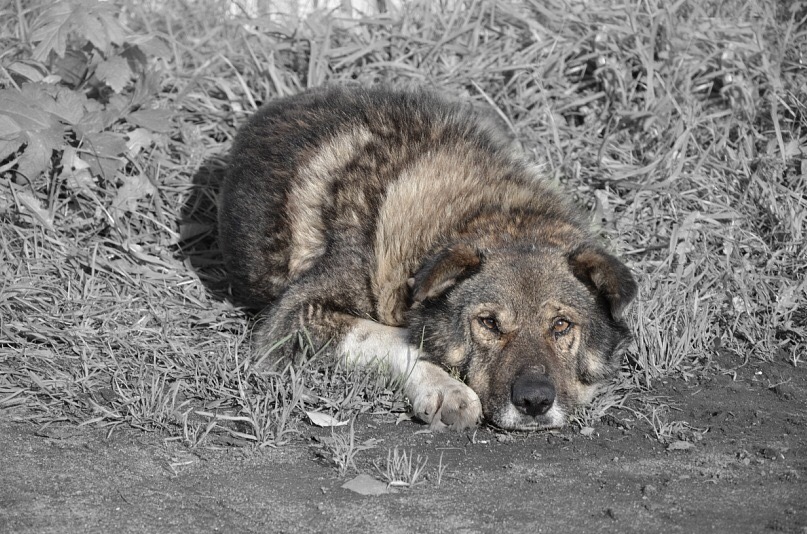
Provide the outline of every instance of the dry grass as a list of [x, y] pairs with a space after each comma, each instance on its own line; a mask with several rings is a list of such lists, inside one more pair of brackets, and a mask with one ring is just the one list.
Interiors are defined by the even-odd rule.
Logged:
[[[76, 169], [65, 171], [65, 152], [55, 153], [44, 175], [21, 176], [23, 148], [0, 157], [0, 409], [28, 408], [20, 416], [42, 422], [62, 420], [111, 426], [126, 424], [163, 431], [188, 443], [278, 445], [292, 438], [305, 405], [350, 415], [397, 402], [375, 377], [307, 366], [256, 375], [247, 351], [249, 315], [229, 304], [215, 234], [215, 190], [234, 131], [261, 102], [329, 81], [428, 85], [497, 109], [528, 151], [587, 206], [609, 240], [636, 272], [642, 286], [631, 322], [637, 338], [623, 377], [582, 420], [623, 404], [627, 395], [649, 389], [658, 377], [714, 372], [716, 358], [737, 367], [750, 358], [802, 364], [807, 342], [807, 108], [807, 9], [803, 2], [633, 1], [410, 1], [403, 10], [366, 14], [319, 11], [298, 17], [233, 15], [227, 0], [165, 4], [127, 0], [120, 19], [137, 35], [156, 35], [167, 45], [162, 59], [149, 58], [152, 92], [132, 83], [122, 94], [139, 98], [143, 109], [159, 109], [167, 122], [148, 131], [142, 146], [130, 148], [114, 175], [87, 177]], [[19, 85], [9, 66], [30, 56], [28, 29], [44, 4], [1, 18], [6, 53], [0, 57], [0, 83], [10, 90]], [[111, 123], [105, 130], [134, 136], [133, 119]], [[643, 415], [657, 431], [670, 426], [654, 410]], [[351, 385], [356, 380], [370, 385], [368, 395]]]

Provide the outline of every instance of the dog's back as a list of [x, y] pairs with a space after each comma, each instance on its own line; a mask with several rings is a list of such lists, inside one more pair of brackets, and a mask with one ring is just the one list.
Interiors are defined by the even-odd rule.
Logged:
[[[466, 105], [443, 99], [427, 92], [333, 87], [278, 100], [262, 108], [239, 133], [233, 149], [230, 173], [224, 188], [220, 210], [220, 239], [235, 294], [253, 304], [264, 305], [276, 298], [289, 283], [325, 262], [328, 268], [352, 269], [343, 283], [352, 285], [355, 310], [391, 326], [402, 324], [407, 300], [406, 282], [427, 254], [462, 236], [476, 236], [481, 247], [491, 235], [520, 234], [540, 217], [533, 231], [558, 232], [557, 241], [578, 242], [585, 226], [550, 186], [542, 182], [514, 149], [510, 136], [491, 119]], [[559, 224], [545, 225], [546, 218], [557, 220]]]

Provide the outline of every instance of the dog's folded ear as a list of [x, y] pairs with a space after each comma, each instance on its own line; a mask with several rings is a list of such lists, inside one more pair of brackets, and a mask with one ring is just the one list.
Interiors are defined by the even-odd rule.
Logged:
[[482, 265], [482, 255], [480, 251], [468, 244], [462, 243], [447, 247], [429, 259], [408, 282], [412, 304], [419, 303], [438, 297], [455, 284], [477, 272]]
[[585, 245], [572, 252], [569, 257], [572, 274], [608, 301], [612, 317], [617, 320], [621, 318], [623, 311], [636, 295], [637, 291], [637, 285], [629, 269], [618, 259], [596, 246], [590, 245]]

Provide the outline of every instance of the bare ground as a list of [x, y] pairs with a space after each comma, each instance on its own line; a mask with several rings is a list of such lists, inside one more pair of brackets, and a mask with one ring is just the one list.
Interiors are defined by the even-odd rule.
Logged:
[[[807, 532], [807, 368], [786, 363], [750, 362], [738, 369], [723, 369], [717, 361], [701, 380], [673, 380], [657, 385], [652, 392], [679, 409], [683, 430], [662, 444], [647, 421], [633, 419], [630, 410], [613, 411], [586, 436], [573, 426], [560, 432], [502, 434], [484, 427], [475, 432], [432, 434], [412, 421], [397, 424], [394, 414], [360, 416], [355, 427], [356, 442], [377, 439], [375, 447], [356, 453], [356, 468], [341, 477], [320, 446], [331, 431], [307, 426], [304, 436], [283, 448], [258, 450], [234, 447], [188, 449], [157, 434], [132, 429], [115, 431], [109, 438], [102, 430], [70, 425], [40, 427], [15, 420], [15, 412], [0, 413], [0, 448], [5, 452], [0, 467], [0, 532], [71, 532], [497, 532], [504, 528], [511, 532]], [[390, 494], [366, 497], [340, 487], [358, 471], [382, 478], [374, 463], [383, 468], [392, 447], [428, 459], [423, 482]], [[437, 473], [440, 462], [446, 467], [438, 484]]]

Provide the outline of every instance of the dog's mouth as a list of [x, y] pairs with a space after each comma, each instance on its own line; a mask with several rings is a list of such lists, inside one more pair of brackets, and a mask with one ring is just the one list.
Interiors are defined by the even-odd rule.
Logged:
[[534, 431], [545, 430], [562, 427], [566, 422], [567, 415], [564, 409], [556, 402], [548, 410], [541, 414], [531, 415], [523, 410], [510, 403], [502, 407], [486, 418], [491, 425], [504, 430], [529, 431]]

